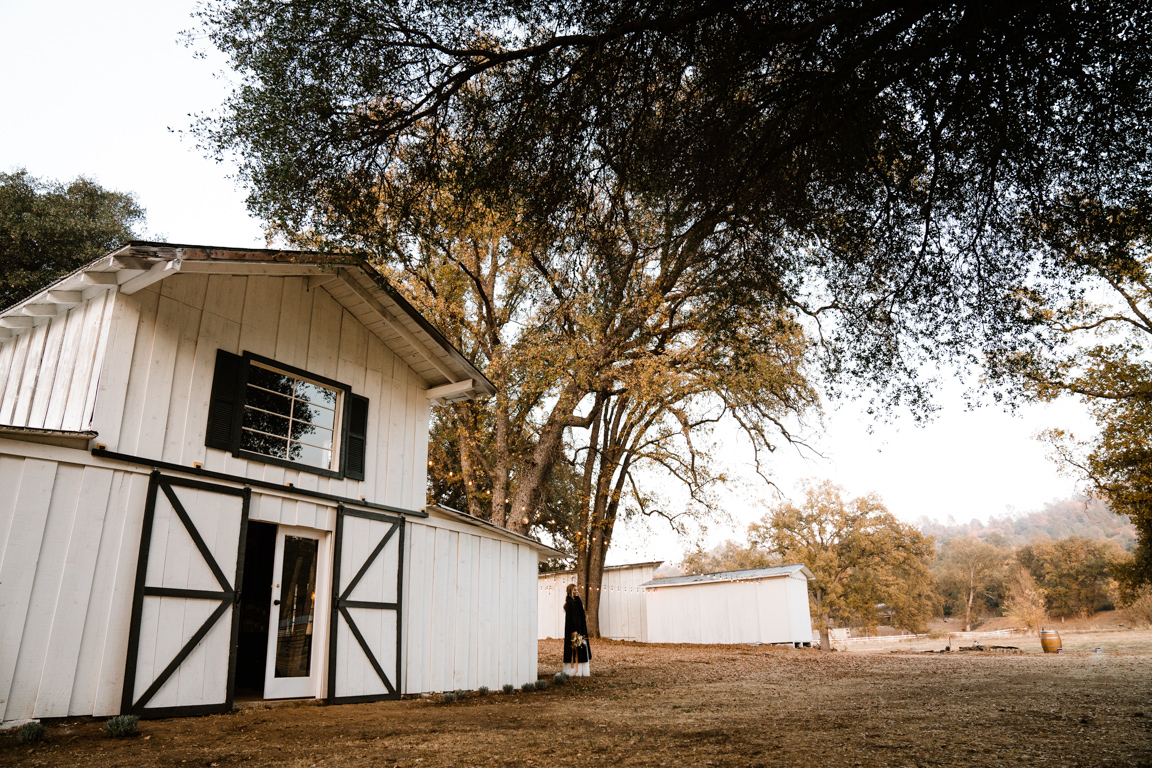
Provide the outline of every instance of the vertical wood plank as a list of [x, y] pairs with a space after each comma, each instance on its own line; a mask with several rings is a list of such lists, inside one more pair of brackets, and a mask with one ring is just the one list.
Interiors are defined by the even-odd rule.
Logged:
[[248, 278], [245, 294], [240, 342], [240, 350], [274, 358], [276, 351], [276, 336], [278, 328], [282, 297], [282, 278], [260, 276]]
[[444, 649], [448, 642], [448, 628], [449, 620], [448, 595], [450, 587], [454, 591], [454, 584], [450, 584], [448, 577], [456, 553], [450, 550], [450, 531], [436, 527], [434, 537], [434, 564], [431, 627], [429, 643], [431, 647], [430, 676], [431, 691], [442, 691], [447, 689], [451, 678], [450, 670], [447, 669]]
[[420, 693], [428, 690], [424, 682], [425, 677], [422, 665], [423, 649], [426, 643], [422, 622], [418, 620], [425, 602], [425, 537], [429, 527], [425, 525], [407, 522], [404, 567], [404, 584], [406, 592], [403, 609], [405, 617], [403, 622], [402, 649], [404, 660], [403, 684], [405, 693]]
[[499, 583], [500, 549], [498, 540], [487, 537], [480, 537], [480, 589], [478, 603], [478, 682], [495, 690], [502, 685], [499, 672], [500, 639], [498, 630], [499, 620]]
[[287, 365], [303, 368], [307, 368], [307, 356], [312, 303], [312, 297], [307, 288], [307, 277], [284, 277], [282, 281], [281, 311], [277, 331], [275, 359]]
[[86, 310], [83, 316], [83, 325], [80, 337], [80, 346], [76, 356], [74, 366], [71, 370], [61, 428], [75, 430], [83, 429], [85, 425], [85, 408], [91, 380], [96, 370], [99, 342], [103, 329], [104, 311], [109, 295], [106, 291], [84, 303]]
[[517, 586], [518, 595], [517, 618], [517, 665], [519, 678], [525, 681], [535, 681], [537, 677], [537, 663], [538, 647], [536, 635], [537, 623], [537, 557], [535, 551], [526, 545], [518, 545], [516, 554], [518, 571]]
[[108, 629], [108, 616], [115, 580], [115, 574], [125, 521], [125, 498], [130, 488], [130, 474], [123, 472], [110, 472], [110, 486], [103, 513], [103, 523], [99, 534], [97, 552], [91, 576], [91, 583], [83, 628], [80, 634], [77, 664], [68, 715], [89, 715], [95, 712], [96, 691], [99, 683], [101, 660]]
[[18, 628], [21, 635], [9, 637], [0, 646], [0, 695], [4, 700], [0, 705], [0, 721], [30, 717], [34, 703], [13, 690], [19, 654], [25, 643], [33, 641], [38, 628], [27, 625], [38, 562], [40, 558], [57, 469], [56, 462], [26, 459], [19, 478], [19, 489], [15, 506], [15, 515], [8, 538], [5, 558], [0, 570], [0, 583], [4, 586], [5, 621]]
[[63, 717], [69, 714], [76, 674], [79, 664], [79, 654], [93, 586], [93, 578], [112, 480], [112, 470], [87, 466], [82, 472], [71, 534], [67, 544], [67, 552], [45, 657], [48, 661], [40, 680], [36, 706], [33, 717]]
[[322, 287], [312, 291], [313, 301], [311, 324], [309, 332], [307, 371], [328, 378], [336, 378], [341, 325], [343, 309]]
[[7, 342], [6, 346], [11, 345], [12, 351], [8, 358], [8, 363], [3, 372], [5, 380], [4, 396], [0, 403], [0, 423], [9, 424], [15, 424], [12, 415], [15, 409], [26, 364], [28, 360], [32, 338], [32, 334], [26, 332]]
[[501, 541], [499, 545], [500, 550], [499, 561], [499, 676], [501, 685], [508, 683], [519, 686], [528, 680], [517, 680], [518, 670], [515, 662], [516, 646], [516, 584], [517, 578], [516, 555], [516, 544]]
[[125, 473], [117, 513], [124, 520], [117, 547], [109, 547], [110, 559], [114, 553], [115, 561], [108, 564], [112, 581], [107, 616], [102, 623], [107, 627], [100, 659], [99, 678], [93, 714], [99, 717], [119, 713], [122, 694], [135, 575], [148, 482], [148, 475]]
[[[169, 399], [160, 451], [164, 461], [180, 464], [186, 440], [186, 432], [190, 430], [195, 433], [198, 428], [189, 424], [193, 413], [200, 414], [202, 402], [206, 403], [210, 395], [210, 379], [205, 392], [203, 378], [196, 378], [197, 352], [202, 333], [202, 311], [197, 307], [181, 302], [180, 324], [176, 331], [177, 339]], [[196, 418], [198, 422], [206, 419], [207, 409], [203, 407], [204, 419]]]
[[[108, 404], [119, 400], [122, 407], [119, 436], [117, 442], [118, 450], [125, 453], [136, 453], [138, 440], [145, 412], [149, 405], [149, 372], [154, 340], [157, 334], [156, 323], [160, 297], [159, 290], [151, 286], [128, 297], [118, 296], [116, 304], [131, 302], [135, 307], [135, 338], [131, 348], [131, 361], [128, 372], [127, 386], [120, 390], [101, 389]], [[123, 317], [126, 327], [132, 315], [126, 312]], [[120, 392], [126, 392], [121, 401]], [[101, 410], [98, 406], [97, 417]]]
[[10, 421], [2, 422], [17, 426], [27, 426], [28, 418], [40, 371], [40, 362], [43, 356], [49, 326], [43, 324], [21, 335], [29, 337], [29, 355], [23, 370], [16, 399]]
[[65, 329], [77, 307], [70, 311], [57, 316], [50, 321], [42, 359], [39, 364], [40, 371], [28, 421], [29, 426], [43, 428], [56, 381], [61, 352], [64, 345]]

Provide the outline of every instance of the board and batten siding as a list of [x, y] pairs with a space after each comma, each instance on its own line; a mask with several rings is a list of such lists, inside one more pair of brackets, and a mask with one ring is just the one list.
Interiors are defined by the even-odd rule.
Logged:
[[745, 643], [811, 643], [812, 637], [806, 580], [802, 577], [783, 577], [704, 583], [647, 589], [648, 641], [656, 643], [738, 644]]
[[499, 538], [480, 528], [433, 515], [425, 520], [410, 520], [406, 530], [403, 623], [403, 693], [419, 693], [462, 689], [475, 691], [482, 685], [494, 690], [506, 684], [520, 685], [536, 680], [538, 655], [535, 631], [537, 624], [537, 573], [539, 554], [531, 546]]
[[120, 710], [135, 573], [148, 480], [147, 473], [100, 466], [84, 451], [0, 440], [0, 535], [0, 611], [5, 626], [0, 637], [0, 720], [87, 715], [112, 715]]
[[[120, 712], [135, 577], [149, 473], [76, 450], [0, 438], [0, 475], [7, 480], [0, 488], [0, 612], [7, 624], [0, 643], [0, 721], [84, 715], [107, 716]], [[437, 516], [406, 522], [403, 579], [401, 675], [404, 694], [522, 684], [536, 679], [538, 650], [535, 638], [538, 552], [530, 546], [501, 537], [498, 532]], [[254, 488], [249, 519], [334, 530], [336, 507]], [[337, 651], [346, 655], [353, 645], [346, 641]], [[175, 557], [189, 558], [170, 544]], [[183, 532], [173, 527], [171, 534], [180, 540]], [[183, 669], [175, 685], [185, 685]]]
[[[429, 410], [425, 381], [321, 285], [310, 286], [308, 277], [245, 276], [177, 274], [129, 296], [112, 290], [89, 290], [85, 302], [19, 335], [0, 342], [0, 425], [96, 432], [107, 450], [189, 466], [200, 461], [206, 469], [386, 504], [417, 510], [424, 504]], [[349, 385], [354, 393], [369, 397], [367, 475], [364, 481], [335, 479], [236, 457], [204, 445], [209, 400], [217, 348], [241, 355], [245, 350]]]
[[107, 320], [113, 311], [116, 296], [108, 290], [89, 289], [83, 302], [18, 335], [0, 341], [0, 424], [41, 429], [82, 431], [89, 428], [100, 375], [100, 366], [109, 337]]
[[[647, 642], [647, 617], [646, 594], [641, 585], [652, 579], [657, 563], [642, 563], [633, 565], [613, 566], [604, 569], [599, 611], [601, 637], [612, 639]], [[540, 639], [561, 638], [564, 627], [564, 606], [567, 585], [577, 581], [574, 570], [542, 574], [538, 578], [538, 635]]]

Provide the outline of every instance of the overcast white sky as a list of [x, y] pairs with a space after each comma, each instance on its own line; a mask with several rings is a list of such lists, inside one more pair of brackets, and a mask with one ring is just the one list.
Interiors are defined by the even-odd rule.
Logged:
[[[0, 169], [8, 172], [23, 166], [34, 176], [65, 180], [84, 174], [113, 189], [134, 192], [147, 210], [147, 233], [172, 242], [226, 246], [263, 245], [261, 224], [247, 215], [243, 193], [228, 176], [232, 169], [205, 159], [183, 132], [190, 126], [190, 114], [213, 110], [228, 92], [222, 56], [197, 59], [178, 34], [193, 25], [194, 2], [71, 2], [0, 0]], [[956, 393], [944, 393], [941, 414], [924, 428], [898, 417], [890, 424], [875, 424], [852, 404], [830, 412], [816, 443], [826, 458], [799, 459], [791, 448], [783, 448], [773, 460], [778, 486], [791, 495], [802, 477], [832, 478], [854, 495], [876, 490], [895, 514], [911, 522], [923, 515], [961, 520], [1032, 509], [1075, 492], [1073, 480], [1059, 476], [1032, 435], [1048, 426], [1069, 426], [1084, 434], [1091, 430], [1082, 408], [1075, 403], [1028, 407], [1015, 417], [991, 407], [968, 412]], [[651, 534], [621, 530], [610, 562], [679, 558], [683, 544], [660, 530]], [[753, 482], [749, 490], [730, 493], [733, 525], [713, 527], [704, 543], [708, 546], [729, 537], [742, 538], [745, 526], [765, 513], [757, 498], [771, 498], [770, 490]], [[752, 478], [749, 452], [734, 439], [722, 458], [735, 474]]]

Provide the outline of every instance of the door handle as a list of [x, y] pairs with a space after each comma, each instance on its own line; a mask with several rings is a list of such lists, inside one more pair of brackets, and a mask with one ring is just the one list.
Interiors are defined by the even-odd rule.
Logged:
[[278, 600], [274, 600], [274, 605], [276, 605], [276, 606], [280, 605], [280, 600], [276, 599]]

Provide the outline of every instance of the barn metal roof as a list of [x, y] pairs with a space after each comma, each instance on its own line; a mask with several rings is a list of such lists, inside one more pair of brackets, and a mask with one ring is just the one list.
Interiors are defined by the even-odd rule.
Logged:
[[802, 564], [791, 564], [764, 568], [730, 571], [686, 576], [657, 578], [640, 585], [647, 588], [655, 588], [698, 584], [756, 580], [794, 576], [799, 573], [809, 579], [814, 578], [814, 574]]
[[92, 291], [114, 289], [128, 295], [175, 274], [307, 276], [310, 286], [322, 288], [357, 318], [429, 384], [429, 397], [439, 403], [494, 395], [497, 388], [379, 274], [361, 256], [278, 249], [234, 248], [133, 241], [69, 274], [21, 302], [0, 311], [0, 341], [19, 334], [84, 301]]

